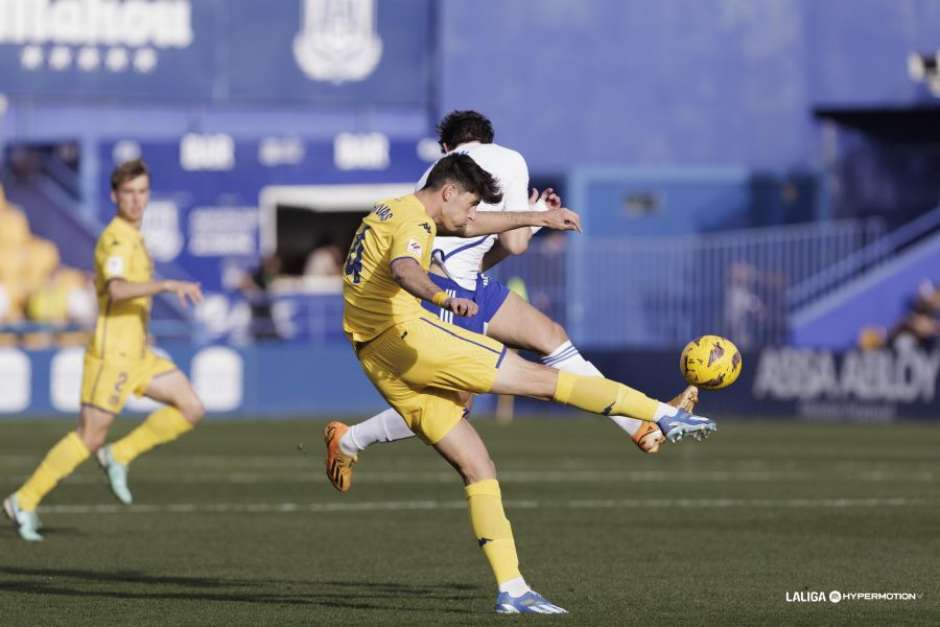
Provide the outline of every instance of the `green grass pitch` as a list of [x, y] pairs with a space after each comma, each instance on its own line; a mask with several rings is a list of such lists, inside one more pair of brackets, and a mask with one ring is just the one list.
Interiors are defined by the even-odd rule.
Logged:
[[[10, 525], [0, 530], [0, 618], [5, 625], [481, 625], [526, 622], [575, 625], [858, 625], [940, 624], [940, 427], [924, 425], [846, 425], [729, 421], [708, 442], [671, 444], [657, 457], [645, 457], [606, 420], [519, 420], [509, 426], [476, 421], [497, 465], [525, 576], [534, 588], [572, 613], [555, 617], [500, 617], [490, 614], [495, 595], [491, 574], [472, 536], [459, 479], [432, 450], [415, 441], [374, 447], [361, 457], [350, 495], [337, 494], [322, 473], [321, 421], [208, 422], [180, 441], [150, 453], [133, 464], [130, 477], [137, 504], [125, 509], [111, 498], [99, 469], [89, 460], [49, 496], [41, 509], [47, 541], [33, 546], [19, 541]], [[0, 491], [12, 492], [69, 425], [63, 421], [0, 422]], [[787, 602], [787, 596], [833, 591], [915, 593], [916, 600], [862, 600]], [[121, 419], [113, 435], [125, 433], [136, 422]]]

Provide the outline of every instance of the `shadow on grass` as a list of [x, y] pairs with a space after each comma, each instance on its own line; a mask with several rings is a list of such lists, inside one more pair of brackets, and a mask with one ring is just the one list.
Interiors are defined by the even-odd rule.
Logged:
[[[394, 582], [358, 581], [336, 581], [220, 578], [150, 575], [136, 571], [101, 571], [77, 569], [29, 568], [0, 566], [0, 574], [21, 579], [0, 581], [0, 591], [26, 594], [53, 595], [68, 597], [155, 600], [204, 601], [283, 605], [302, 605], [375, 610], [468, 613], [468, 608], [447, 607], [452, 602], [470, 600], [478, 595], [480, 587], [459, 583], [413, 584]], [[284, 593], [283, 589], [302, 587], [302, 591]], [[427, 600], [443, 602], [428, 608]], [[279, 592], [266, 592], [267, 587], [273, 588]], [[146, 591], [139, 590], [137, 586], [148, 586]], [[126, 584], [127, 589], [120, 589], [119, 584]]]

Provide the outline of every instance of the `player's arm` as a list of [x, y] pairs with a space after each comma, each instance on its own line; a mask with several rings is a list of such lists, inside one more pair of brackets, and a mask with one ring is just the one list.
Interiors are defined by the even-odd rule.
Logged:
[[185, 307], [190, 303], [196, 304], [202, 302], [203, 296], [199, 283], [183, 281], [169, 280], [134, 282], [121, 278], [111, 278], [107, 285], [108, 295], [112, 302], [116, 302], [143, 297], [147, 297], [167, 292], [174, 293], [179, 300], [181, 305]]
[[400, 257], [393, 260], [390, 265], [393, 278], [404, 290], [421, 299], [431, 302], [460, 316], [473, 316], [479, 311], [476, 303], [468, 299], [450, 297], [434, 283], [416, 259], [409, 257]]
[[454, 233], [447, 233], [441, 230], [441, 234], [450, 234], [465, 237], [474, 237], [482, 235], [497, 234], [514, 229], [531, 226], [543, 227], [563, 231], [581, 231], [580, 216], [575, 212], [563, 207], [559, 207], [543, 211], [509, 212], [483, 211], [477, 212], [474, 218], [466, 223], [461, 229]]
[[[504, 232], [498, 236], [498, 242], [506, 253], [512, 255], [521, 255], [528, 249], [529, 242], [533, 236], [541, 227], [533, 226], [528, 228], [522, 228]], [[551, 187], [546, 189], [540, 194], [534, 187], [526, 203], [521, 208], [513, 205], [522, 204], [517, 200], [512, 204], [506, 204], [506, 211], [528, 210], [541, 211], [557, 208], [562, 206], [561, 200]], [[490, 263], [490, 267], [507, 256], [504, 254]], [[491, 257], [495, 258], [496, 254]]]
[[105, 283], [108, 296], [112, 302], [116, 302], [143, 297], [147, 297], [166, 292], [174, 292], [183, 307], [189, 306], [187, 300], [195, 304], [204, 300], [199, 283], [170, 280], [148, 281], [129, 281], [126, 277], [135, 253], [132, 246], [125, 240], [111, 236], [99, 244], [102, 248], [96, 251], [96, 271]]

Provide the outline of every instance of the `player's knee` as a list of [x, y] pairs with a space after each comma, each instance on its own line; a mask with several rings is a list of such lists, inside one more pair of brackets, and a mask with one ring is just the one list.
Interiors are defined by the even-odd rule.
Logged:
[[75, 431], [89, 452], [94, 453], [105, 444], [107, 436], [107, 429], [81, 427]]
[[550, 320], [546, 320], [544, 324], [538, 326], [538, 330], [534, 339], [535, 347], [533, 348], [543, 355], [549, 355], [564, 343], [568, 341], [568, 336], [563, 327], [555, 321]]
[[487, 455], [485, 458], [474, 460], [461, 464], [459, 470], [462, 477], [467, 485], [481, 481], [492, 479], [496, 479], [496, 471], [495, 464]]
[[568, 336], [563, 326], [556, 322], [552, 321], [547, 331], [547, 340], [548, 344], [547, 351], [550, 353], [569, 340]]
[[491, 461], [487, 460], [487, 463], [468, 467], [460, 469], [460, 473], [463, 477], [464, 483], [469, 484], [496, 478], [496, 465]]
[[198, 398], [194, 396], [187, 399], [185, 402], [181, 403], [179, 409], [186, 419], [191, 423], [196, 424], [204, 417], [206, 411], [204, 406]]

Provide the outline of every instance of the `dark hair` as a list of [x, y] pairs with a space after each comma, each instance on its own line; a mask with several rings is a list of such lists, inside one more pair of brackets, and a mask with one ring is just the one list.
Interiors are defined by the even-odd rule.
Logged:
[[445, 145], [452, 150], [463, 143], [474, 141], [486, 144], [494, 141], [494, 131], [490, 120], [476, 111], [469, 110], [467, 111], [454, 111], [445, 116], [437, 126], [439, 142], [443, 150]]
[[499, 182], [488, 172], [480, 167], [473, 159], [464, 154], [453, 154], [442, 158], [434, 166], [428, 175], [425, 189], [438, 189], [448, 182], [455, 183], [466, 191], [477, 195], [483, 203], [494, 204], [500, 202], [502, 198]]
[[149, 176], [149, 170], [145, 162], [141, 159], [134, 159], [120, 164], [112, 170], [111, 179], [111, 187], [112, 191], [116, 191], [123, 183], [144, 175]]

